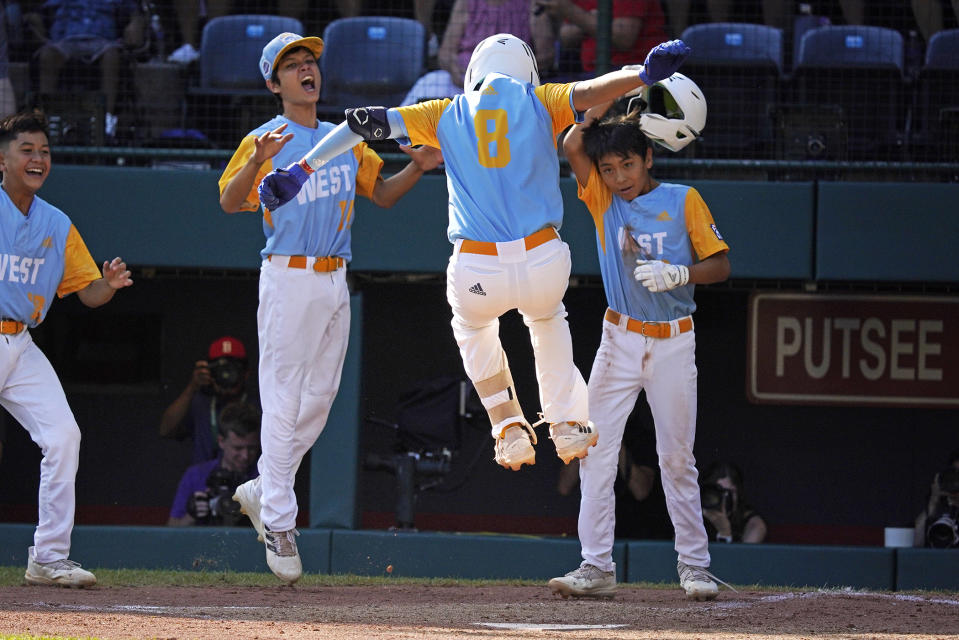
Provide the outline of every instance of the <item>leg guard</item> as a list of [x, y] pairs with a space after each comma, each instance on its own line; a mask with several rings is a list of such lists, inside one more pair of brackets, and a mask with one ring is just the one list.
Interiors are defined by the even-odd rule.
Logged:
[[515, 422], [526, 423], [522, 410], [516, 397], [512, 378], [508, 368], [487, 379], [473, 383], [482, 403], [488, 413], [493, 429], [493, 436], [497, 437], [504, 426]]

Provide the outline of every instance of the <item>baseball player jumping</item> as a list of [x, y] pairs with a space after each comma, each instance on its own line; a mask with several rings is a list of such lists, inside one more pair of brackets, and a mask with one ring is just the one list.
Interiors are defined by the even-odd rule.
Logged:
[[98, 307], [110, 301], [117, 290], [133, 284], [125, 263], [118, 257], [98, 269], [76, 228], [64, 212], [36, 196], [52, 169], [46, 118], [39, 110], [12, 115], [0, 121], [0, 167], [3, 177], [0, 193], [0, 404], [25, 428], [42, 452], [38, 501], [39, 520], [29, 552], [25, 580], [32, 584], [83, 587], [97, 583], [94, 575], [69, 558], [75, 508], [75, 480], [78, 468], [81, 434], [56, 373], [27, 330], [41, 324], [55, 295], [62, 297], [74, 292], [87, 307]]
[[695, 362], [694, 283], [718, 283], [729, 277], [728, 247], [718, 231], [708, 207], [695, 189], [679, 184], [658, 183], [649, 173], [653, 163], [652, 149], [645, 131], [662, 145], [678, 151], [701, 133], [706, 117], [705, 100], [693, 82], [678, 73], [648, 89], [662, 94], [648, 103], [677, 105], [673, 113], [630, 114], [599, 121], [609, 104], [587, 111], [585, 123], [573, 127], [563, 145], [578, 182], [579, 193], [595, 223], [602, 278], [609, 306], [604, 317], [602, 336], [589, 379], [589, 399], [592, 415], [603, 435], [594, 455], [580, 464], [581, 501], [578, 525], [583, 561], [579, 568], [548, 583], [552, 591], [564, 596], [613, 597], [616, 589], [615, 566], [612, 560], [615, 524], [614, 481], [625, 424], [641, 390], [645, 389], [655, 424], [657, 450], [667, 508], [674, 528], [680, 583], [689, 599], [706, 600], [715, 598], [719, 589], [712, 574], [693, 453], [697, 407], [697, 371]]
[[563, 216], [555, 138], [557, 134], [575, 121], [579, 111], [670, 76], [690, 52], [681, 40], [655, 46], [639, 72], [621, 70], [579, 83], [540, 85], [536, 60], [528, 44], [509, 34], [498, 34], [481, 41], [474, 50], [465, 75], [464, 95], [397, 108], [372, 107], [348, 109], [346, 122], [336, 128], [297, 163], [268, 175], [260, 186], [260, 199], [269, 209], [300, 195], [301, 184], [338, 154], [363, 140], [410, 139], [413, 143], [437, 146], [443, 151], [449, 188], [449, 239], [454, 247], [447, 271], [447, 297], [453, 313], [452, 326], [465, 369], [490, 417], [496, 463], [514, 470], [535, 462], [535, 431], [522, 412], [498, 333], [500, 315], [517, 308], [529, 328], [542, 409], [559, 457], [565, 462], [584, 457], [599, 435], [589, 419], [586, 385], [573, 360], [571, 340], [563, 301], [570, 272], [569, 248], [558, 236]]
[[[267, 242], [263, 250], [257, 315], [259, 348], [259, 384], [263, 410], [258, 479], [239, 485], [235, 497], [265, 543], [267, 563], [277, 577], [291, 584], [299, 578], [303, 569], [295, 540], [297, 505], [293, 482], [299, 465], [324, 428], [339, 384], [349, 336], [350, 310], [345, 266], [351, 259], [351, 229], [354, 219], [354, 198], [360, 194], [382, 207], [391, 207], [428, 170], [437, 167], [442, 158], [437, 149], [404, 149], [413, 160], [406, 168], [385, 180], [379, 175], [384, 161], [358, 139], [315, 173], [295, 202], [265, 206], [262, 223]], [[246, 135], [219, 180], [221, 206], [227, 213], [258, 210], [256, 186], [276, 163], [282, 166], [294, 161], [333, 129], [333, 125], [316, 119], [321, 79], [317, 60], [323, 51], [322, 39], [283, 32], [264, 47], [259, 66], [267, 87], [280, 101], [283, 113]]]

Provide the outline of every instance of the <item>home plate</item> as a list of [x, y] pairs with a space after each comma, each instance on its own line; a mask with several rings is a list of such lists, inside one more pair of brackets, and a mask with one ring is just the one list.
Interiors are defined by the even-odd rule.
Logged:
[[573, 624], [521, 623], [474, 623], [474, 625], [498, 629], [511, 630], [575, 630], [606, 629], [621, 628], [629, 625], [624, 624], [603, 624], [595, 625]]

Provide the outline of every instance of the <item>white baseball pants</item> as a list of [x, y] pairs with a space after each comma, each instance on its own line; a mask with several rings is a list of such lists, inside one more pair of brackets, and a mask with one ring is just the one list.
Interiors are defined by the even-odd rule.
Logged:
[[294, 487], [295, 476], [303, 458], [323, 431], [339, 385], [349, 336], [350, 310], [345, 268], [325, 273], [282, 266], [274, 255], [274, 262], [263, 260], [259, 284], [259, 304], [257, 314], [259, 349], [259, 384], [263, 413], [261, 431], [262, 453], [258, 463], [261, 480], [261, 518], [267, 528], [274, 531], [286, 531], [294, 528], [298, 511]]
[[78, 468], [81, 434], [54, 369], [45, 356], [34, 343], [28, 330], [19, 334], [0, 336], [0, 403], [28, 432], [32, 440], [40, 447], [42, 454], [38, 500], [39, 512], [38, 525], [34, 535], [34, 560], [43, 563], [68, 558], [75, 512], [75, 480]]
[[681, 561], [693, 566], [708, 567], [710, 563], [707, 537], [702, 517], [698, 476], [693, 451], [695, 436], [697, 404], [697, 371], [695, 363], [695, 332], [691, 331], [668, 338], [649, 338], [626, 329], [626, 316], [618, 326], [604, 320], [602, 338], [593, 365], [588, 385], [591, 418], [601, 434], [598, 443], [588, 456], [580, 461], [581, 501], [578, 524], [583, 560], [605, 571], [613, 570], [612, 554], [615, 524], [615, 503], [614, 486], [620, 447], [626, 422], [641, 390], [645, 388], [655, 425], [656, 444], [667, 508], [675, 530], [675, 548]]
[[[474, 384], [508, 369], [508, 361], [499, 337], [499, 316], [512, 309], [518, 310], [530, 332], [541, 406], [546, 420], [551, 423], [566, 421], [587, 422], [589, 418], [588, 398], [585, 381], [573, 361], [572, 344], [564, 306], [562, 300], [568, 286], [571, 264], [568, 245], [556, 238], [527, 251], [523, 239], [517, 241], [496, 243], [498, 255], [486, 255], [460, 252], [462, 241], [457, 239], [447, 271], [447, 297], [453, 313], [452, 326], [467, 375]], [[492, 425], [492, 435], [496, 439], [511, 419]]]

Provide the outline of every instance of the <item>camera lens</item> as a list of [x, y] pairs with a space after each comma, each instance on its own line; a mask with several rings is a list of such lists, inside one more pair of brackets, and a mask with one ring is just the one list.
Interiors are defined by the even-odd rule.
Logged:
[[711, 485], [707, 485], [702, 488], [701, 493], [701, 497], [702, 507], [705, 509], [717, 509], [721, 506], [723, 497], [722, 492], [719, 488]]

